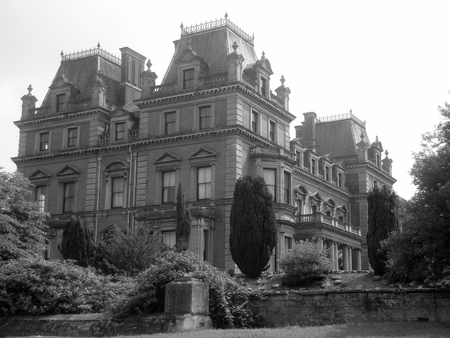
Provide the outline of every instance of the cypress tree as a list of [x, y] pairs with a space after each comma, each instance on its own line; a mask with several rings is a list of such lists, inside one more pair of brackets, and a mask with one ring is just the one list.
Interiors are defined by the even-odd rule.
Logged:
[[190, 230], [190, 215], [189, 210], [185, 208], [184, 195], [182, 191], [182, 186], [180, 182], [179, 184], [177, 195], [177, 204], [176, 209], [177, 215], [176, 238], [176, 246], [178, 250], [189, 250]]
[[230, 250], [234, 261], [242, 272], [249, 277], [254, 278], [258, 277], [266, 267], [276, 243], [276, 230], [275, 217], [272, 205], [272, 197], [262, 177], [253, 177], [248, 175], [237, 180], [235, 187], [230, 219]]
[[368, 202], [368, 230], [366, 238], [368, 247], [368, 255], [370, 264], [375, 273], [382, 276], [386, 271], [387, 253], [385, 250], [381, 250], [381, 241], [387, 239], [390, 233], [398, 228], [398, 220], [396, 216], [396, 212], [398, 207], [396, 192], [389, 192], [385, 185], [381, 189], [376, 185], [369, 194], [367, 198]]
[[84, 224], [81, 218], [73, 216], [67, 221], [63, 234], [62, 242], [60, 248], [62, 254], [64, 259], [69, 259], [76, 260], [78, 265], [87, 266], [89, 265], [94, 253], [94, 247], [89, 230]]

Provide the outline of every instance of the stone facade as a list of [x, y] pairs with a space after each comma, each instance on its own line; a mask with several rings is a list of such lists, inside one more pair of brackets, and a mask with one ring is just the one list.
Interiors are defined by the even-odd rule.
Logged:
[[298, 239], [318, 237], [328, 249], [337, 269], [358, 270], [369, 268], [364, 240], [367, 229], [367, 207], [366, 196], [373, 184], [393, 185], [390, 158], [381, 159], [382, 147], [380, 142], [369, 142], [364, 123], [351, 114], [329, 118], [317, 118], [315, 113], [305, 113], [303, 125], [297, 126], [295, 138], [290, 138], [290, 126], [296, 116], [289, 111], [290, 91], [283, 76], [277, 88], [274, 84], [272, 66], [264, 53], [257, 58], [253, 39], [225, 17], [208, 25], [182, 27], [180, 40], [175, 41], [175, 53], [160, 86], [156, 84], [157, 74], [151, 71], [151, 62], [142, 55], [127, 47], [120, 49], [122, 58], [118, 58], [99, 47], [79, 53], [61, 54], [61, 64], [39, 109], [30, 85], [28, 94], [22, 97], [22, 117], [16, 124], [20, 130], [19, 154], [13, 159], [19, 169], [35, 186], [32, 198], [53, 216], [47, 258], [60, 258], [58, 249], [65, 220], [73, 214], [80, 215], [91, 228], [97, 242], [114, 223], [128, 229], [141, 224], [161, 233], [166, 244], [174, 245], [176, 219], [175, 208], [176, 192], [180, 182], [192, 215], [191, 250], [220, 269], [235, 269], [229, 249], [229, 217], [236, 180], [246, 174], [263, 175], [272, 193], [278, 228], [278, 242], [271, 261], [271, 270], [278, 270], [278, 260]]

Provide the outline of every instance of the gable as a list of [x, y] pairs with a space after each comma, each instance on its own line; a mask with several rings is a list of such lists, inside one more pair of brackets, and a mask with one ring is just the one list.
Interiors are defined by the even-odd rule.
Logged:
[[55, 175], [59, 176], [63, 176], [78, 175], [80, 174], [80, 170], [72, 166], [68, 165], [67, 165], [60, 171]]
[[201, 158], [213, 156], [216, 156], [216, 153], [211, 150], [207, 149], [203, 147], [202, 147], [193, 154], [188, 158], [190, 159]]
[[169, 152], [165, 152], [163, 155], [154, 162], [156, 164], [167, 163], [181, 160], [180, 157], [176, 155]]
[[37, 169], [29, 178], [29, 180], [44, 179], [48, 179], [52, 176], [49, 173], [41, 169]]

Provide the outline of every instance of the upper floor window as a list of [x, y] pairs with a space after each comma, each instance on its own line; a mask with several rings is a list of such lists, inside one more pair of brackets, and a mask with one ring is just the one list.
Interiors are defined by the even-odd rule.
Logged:
[[338, 173], [337, 176], [337, 183], [338, 187], [342, 187], [343, 178], [342, 173]]
[[211, 167], [201, 167], [197, 169], [198, 195], [198, 200], [206, 199], [210, 199], [211, 197]]
[[162, 239], [163, 243], [167, 245], [169, 247], [174, 247], [176, 243], [176, 231], [170, 230], [172, 231], [162, 231]]
[[57, 94], [56, 97], [56, 112], [62, 112], [64, 110], [66, 102], [66, 94], [64, 93], [62, 94]]
[[276, 126], [275, 122], [271, 121], [270, 120], [269, 127], [269, 138], [271, 141], [275, 141], [275, 130]]
[[175, 132], [176, 120], [176, 112], [168, 112], [170, 113], [165, 113], [165, 135], [173, 134]]
[[317, 161], [315, 159], [311, 159], [311, 172], [314, 176], [316, 173], [316, 165]]
[[326, 166], [325, 167], [325, 180], [329, 182], [331, 177], [330, 174], [330, 167]]
[[125, 138], [125, 122], [119, 122], [115, 124], [115, 140], [117, 141], [126, 139]]
[[204, 107], [200, 107], [200, 119], [199, 123], [200, 129], [205, 129], [210, 128], [211, 124], [211, 108], [210, 106], [206, 106]]
[[300, 151], [296, 151], [296, 165], [300, 167], [301, 165], [301, 153]]
[[267, 80], [263, 77], [261, 77], [261, 94], [264, 96], [266, 96], [267, 84]]
[[70, 147], [75, 147], [77, 144], [78, 132], [78, 128], [76, 127], [74, 128], [68, 128], [67, 131], [67, 146]]
[[291, 194], [291, 177], [290, 173], [286, 172], [284, 174], [284, 203], [290, 204]]
[[174, 202], [175, 200], [175, 170], [171, 171], [169, 171], [163, 172], [162, 185], [163, 189], [162, 190], [162, 203], [167, 203]]
[[192, 68], [190, 69], [183, 70], [183, 89], [188, 89], [193, 87], [194, 85], [194, 69]]
[[264, 168], [263, 173], [265, 182], [268, 189], [272, 196], [273, 201], [276, 201], [276, 169], [268, 169]]
[[381, 168], [381, 158], [380, 154], [376, 154], [376, 164], [377, 168]]
[[45, 186], [37, 186], [35, 192], [36, 196], [35, 197], [36, 202], [39, 206], [39, 211], [44, 212], [45, 208]]
[[256, 133], [257, 131], [258, 133], [258, 113], [254, 111], [252, 111], [251, 116], [251, 130]]
[[49, 149], [49, 147], [50, 133], [48, 132], [42, 132], [44, 133], [40, 133], [39, 148], [40, 151], [45, 151]]
[[125, 177], [112, 177], [111, 196], [111, 208], [120, 208], [124, 206], [125, 184]]
[[66, 182], [68, 183], [64, 183], [63, 208], [63, 213], [70, 212], [74, 211], [75, 197], [75, 182]]

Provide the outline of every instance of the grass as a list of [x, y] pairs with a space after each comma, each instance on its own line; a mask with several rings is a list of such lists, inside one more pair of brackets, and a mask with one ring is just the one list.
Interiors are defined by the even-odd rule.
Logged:
[[136, 336], [135, 337], [143, 338], [148, 337], [153, 338], [157, 337], [166, 338], [242, 338], [250, 337], [265, 338], [310, 338], [333, 337], [362, 337], [366, 338], [375, 337], [407, 337], [420, 338], [443, 337], [450, 337], [450, 323], [424, 322], [386, 322], [384, 323], [346, 324], [338, 325], [331, 325], [315, 327], [300, 327], [296, 326], [290, 327], [271, 329], [244, 329], [222, 330], [210, 330], [180, 333], [172, 333]]

